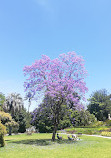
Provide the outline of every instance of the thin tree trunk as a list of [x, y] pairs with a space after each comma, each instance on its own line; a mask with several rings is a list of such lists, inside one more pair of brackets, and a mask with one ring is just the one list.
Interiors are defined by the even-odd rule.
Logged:
[[54, 126], [54, 128], [52, 136], [52, 141], [55, 141], [55, 137], [57, 130], [58, 127], [56, 123]]
[[55, 141], [55, 136], [58, 128], [59, 122], [59, 117], [61, 108], [60, 107], [62, 103], [64, 101], [61, 101], [61, 103], [57, 103], [56, 106], [55, 110], [53, 110], [54, 114], [55, 114], [54, 123], [54, 128], [52, 136], [52, 141]]
[[9, 126], [9, 135], [12, 135], [12, 128], [13, 127]]
[[55, 136], [58, 128], [59, 120], [59, 112], [57, 110], [57, 113], [55, 115], [54, 124], [54, 128], [52, 137], [52, 141], [55, 141]]

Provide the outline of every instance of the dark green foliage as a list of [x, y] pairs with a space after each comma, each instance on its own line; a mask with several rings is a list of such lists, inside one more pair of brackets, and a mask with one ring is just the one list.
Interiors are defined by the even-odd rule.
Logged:
[[106, 120], [105, 122], [106, 126], [111, 126], [111, 120]]
[[85, 110], [83, 110], [79, 112], [79, 118], [78, 116], [79, 123], [78, 121], [78, 126], [86, 126], [91, 124], [96, 121], [96, 119], [94, 115], [89, 113], [89, 111]]
[[60, 119], [58, 127], [58, 129], [63, 129], [71, 126], [72, 125], [69, 115], [69, 111], [70, 111], [67, 106], [68, 105], [62, 105], [61, 108], [61, 112]]
[[29, 127], [26, 127], [27, 125], [28, 120], [29, 122], [28, 117], [27, 115], [29, 114], [25, 111], [27, 110], [23, 108], [21, 111], [16, 113], [13, 118], [14, 118], [14, 119], [19, 125], [18, 133], [19, 131], [19, 133], [23, 133], [27, 130], [25, 129]]
[[40, 104], [39, 107], [32, 112], [32, 122], [31, 120], [32, 124], [32, 126], [33, 124], [40, 133], [52, 132], [53, 130], [53, 118], [51, 114], [50, 109], [48, 106], [46, 107], [42, 104]]
[[108, 95], [107, 91], [103, 89], [104, 90], [101, 90], [94, 92], [91, 96], [89, 100], [89, 104], [87, 108], [88, 111], [92, 114], [94, 114], [99, 121], [103, 121], [107, 120], [108, 116], [108, 114], [111, 114], [111, 102], [110, 97], [111, 99], [110, 95]]
[[16, 93], [12, 93], [8, 96], [7, 96], [5, 101], [4, 104], [3, 108], [5, 112], [9, 112], [14, 120], [19, 124], [19, 128], [16, 128], [16, 127], [12, 129], [12, 132], [16, 133], [17, 132], [23, 133], [27, 130], [25, 129], [30, 127], [30, 125], [31, 117], [29, 113], [28, 113], [24, 107], [23, 100], [20, 94]]
[[96, 119], [94, 115], [89, 113], [89, 112], [85, 110], [77, 111], [75, 109], [75, 111], [71, 109], [67, 111], [67, 115], [66, 113], [62, 120], [60, 120], [60, 122], [59, 127], [63, 128], [65, 127], [66, 129], [66, 125], [68, 127], [72, 126], [76, 127], [83, 126], [87, 126], [91, 124], [96, 121]]
[[5, 146], [4, 135], [2, 134], [0, 134], [0, 146], [3, 147]]
[[68, 127], [72, 126], [70, 119], [68, 117], [64, 117], [64, 119], [62, 121], [61, 119], [58, 127], [59, 131], [60, 129], [64, 129]]
[[[89, 113], [90, 112], [83, 110], [79, 111], [71, 110], [73, 109], [68, 109], [66, 105], [62, 105], [61, 108], [61, 113], [59, 117], [60, 117], [59, 120], [60, 120], [59, 122], [58, 129], [61, 130], [59, 129], [64, 129], [68, 127], [75, 126], [86, 126], [92, 124], [96, 119], [94, 115]], [[47, 132], [52, 132], [53, 130], [53, 116], [48, 105], [46, 108], [42, 103], [40, 106], [39, 104], [39, 107], [32, 112], [32, 125], [37, 126], [35, 127], [39, 130], [38, 131], [42, 133]]]

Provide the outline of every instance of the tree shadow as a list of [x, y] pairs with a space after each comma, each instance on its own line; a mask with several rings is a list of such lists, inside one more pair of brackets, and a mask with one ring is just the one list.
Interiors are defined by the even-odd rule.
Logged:
[[44, 146], [51, 145], [51, 140], [49, 139], [24, 139], [26, 140], [15, 141], [11, 141], [11, 143], [20, 144], [34, 145], [40, 146]]
[[77, 141], [65, 139], [61, 140], [57, 140], [55, 141], [59, 144], [73, 144], [77, 143]]
[[77, 142], [75, 141], [71, 141], [66, 139], [62, 140], [55, 140], [54, 142], [50, 139], [24, 139], [26, 140], [15, 141], [17, 140], [12, 141], [12, 139], [10, 143], [21, 144], [31, 145], [42, 146], [46, 146], [51, 145], [56, 143], [57, 144], [72, 144]]

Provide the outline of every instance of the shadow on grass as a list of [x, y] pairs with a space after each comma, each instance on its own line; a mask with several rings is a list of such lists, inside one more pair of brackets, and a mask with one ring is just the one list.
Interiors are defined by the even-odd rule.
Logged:
[[11, 143], [20, 144], [34, 145], [39, 146], [45, 146], [55, 144], [55, 143], [60, 144], [72, 144], [77, 142], [75, 141], [71, 141], [66, 139], [62, 140], [55, 140], [54, 142], [50, 139], [24, 139], [26, 140], [15, 141], [11, 141]]

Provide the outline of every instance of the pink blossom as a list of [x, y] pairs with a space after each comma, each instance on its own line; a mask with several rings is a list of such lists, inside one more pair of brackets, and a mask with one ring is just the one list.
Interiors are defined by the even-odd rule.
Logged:
[[[62, 96], [67, 101], [71, 101], [79, 108], [81, 107], [80, 102], [80, 97], [82, 101], [83, 98], [84, 100], [85, 93], [86, 93], [88, 89], [87, 90], [86, 84], [84, 80], [87, 74], [87, 72], [85, 69], [84, 65], [84, 61], [82, 57], [77, 55], [75, 52], [69, 52], [66, 54], [61, 54], [58, 58], [51, 60], [48, 56], [44, 55], [41, 56], [43, 57], [39, 60], [37, 60], [30, 66], [25, 66], [23, 70], [24, 72], [24, 74], [27, 78], [25, 84], [24, 82], [25, 91], [29, 91], [29, 90], [33, 92], [33, 96], [40, 91], [46, 90], [44, 91], [44, 95], [46, 94], [58, 100], [60, 100]], [[76, 97], [73, 95], [77, 93], [79, 95]]]

